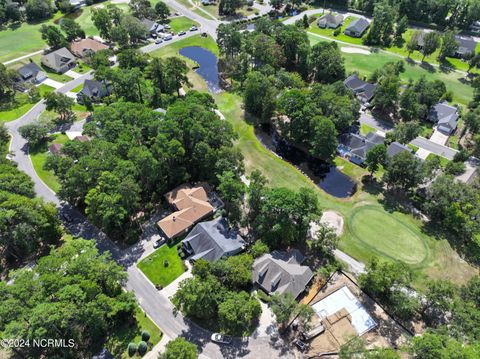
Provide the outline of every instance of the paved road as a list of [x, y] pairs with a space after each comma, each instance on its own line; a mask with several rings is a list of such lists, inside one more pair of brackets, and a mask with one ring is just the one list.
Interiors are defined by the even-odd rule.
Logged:
[[356, 260], [350, 256], [343, 252], [335, 248], [334, 253], [335, 257], [340, 260], [348, 264], [349, 268], [349, 270], [357, 276], [362, 273], [365, 272], [365, 266], [363, 263]]
[[424, 149], [435, 154], [446, 158], [449, 160], [453, 160], [454, 156], [458, 151], [449, 147], [430, 141], [428, 139], [419, 136], [410, 143]]
[[[19, 134], [18, 129], [22, 126], [36, 121], [38, 117], [45, 109], [45, 104], [41, 101], [22, 117], [6, 124], [12, 136], [12, 140], [10, 150], [14, 156], [14, 161], [18, 163], [18, 168], [28, 174], [34, 182], [37, 195], [46, 201], [56, 204], [61, 214], [68, 214], [72, 220], [64, 225], [75, 236], [95, 240], [100, 252], [109, 252], [115, 261], [127, 269], [128, 277], [125, 288], [133, 292], [142, 308], [168, 337], [173, 339], [178, 336], [182, 336], [198, 345], [203, 357], [215, 359], [228, 358], [259, 358], [263, 357], [280, 358], [293, 358], [287, 347], [281, 342], [270, 342], [270, 337], [252, 337], [247, 341], [236, 339], [230, 346], [220, 346], [210, 341], [211, 333], [186, 320], [181, 314], [173, 315], [173, 306], [167, 297], [158, 291], [136, 266], [137, 261], [143, 254], [143, 246], [135, 246], [122, 250], [103, 233], [89, 223], [81, 213], [67, 203], [60, 201], [55, 194], [38, 176], [28, 155], [27, 143]], [[55, 91], [62, 93], [68, 92], [93, 76], [90, 72], [74, 79]], [[174, 41], [173, 40], [166, 43], [153, 46], [149, 45], [142, 51], [147, 52], [153, 51]]]

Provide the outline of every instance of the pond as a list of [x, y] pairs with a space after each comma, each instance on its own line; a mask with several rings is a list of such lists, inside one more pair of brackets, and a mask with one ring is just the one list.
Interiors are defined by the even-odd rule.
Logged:
[[268, 127], [257, 131], [257, 136], [268, 148], [276, 153], [284, 159], [297, 167], [319, 187], [327, 193], [338, 198], [347, 198], [351, 196], [356, 192], [357, 186], [356, 182], [335, 167], [310, 155], [295, 147], [290, 145], [284, 140], [278, 138], [275, 134], [270, 136]]
[[218, 71], [218, 60], [216, 56], [211, 52], [201, 47], [197, 46], [191, 46], [180, 49], [179, 53], [184, 56], [198, 63], [199, 67], [195, 72], [199, 74], [206, 82], [208, 88], [210, 92], [215, 93], [220, 92], [220, 87]]

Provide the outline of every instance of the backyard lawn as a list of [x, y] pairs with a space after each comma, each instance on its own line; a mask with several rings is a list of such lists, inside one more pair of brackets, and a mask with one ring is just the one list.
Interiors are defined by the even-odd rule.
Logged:
[[150, 56], [155, 57], [164, 57], [179, 56], [178, 51], [184, 47], [195, 46], [199, 46], [204, 48], [210, 51], [216, 55], [219, 56], [219, 51], [215, 41], [210, 37], [204, 38], [199, 34], [198, 34], [173, 43], [171, 45], [163, 47], [157, 50], [150, 53]]
[[55, 192], [58, 192], [60, 188], [60, 185], [57, 178], [54, 173], [50, 170], [45, 170], [43, 167], [49, 155], [48, 151], [48, 147], [52, 144], [56, 143], [59, 144], [63, 144], [69, 141], [68, 136], [61, 134], [57, 134], [52, 136], [52, 138], [47, 145], [42, 146], [39, 148], [34, 148], [30, 149], [29, 154], [34, 168], [37, 174], [44, 183], [51, 189]]
[[[135, 313], [135, 322], [133, 324], [126, 322], [124, 326], [118, 328], [111, 334], [107, 340], [106, 347], [115, 358], [120, 358], [124, 359], [129, 358], [127, 349], [130, 342], [133, 342], [137, 344], [141, 341], [141, 332], [144, 330], [148, 331], [150, 335], [150, 339], [148, 343], [149, 347], [149, 350], [159, 342], [162, 336], [162, 333], [155, 323], [150, 320], [146, 315], [141, 308], [137, 306]], [[139, 358], [138, 354], [133, 358]]]
[[[339, 28], [341, 32], [336, 36], [333, 35], [335, 29], [323, 29], [317, 26], [317, 20], [311, 24], [308, 31], [315, 33], [319, 35], [331, 37], [332, 39], [358, 45], [363, 45], [362, 38], [352, 37], [344, 34], [344, 31], [350, 23], [359, 18], [351, 16], [345, 18], [343, 25]], [[364, 35], [369, 31], [367, 30]]]
[[177, 244], [170, 246], [165, 244], [147, 257], [138, 263], [138, 267], [148, 278], [154, 285], [160, 285], [164, 288], [182, 274], [186, 269], [185, 265], [177, 252]]

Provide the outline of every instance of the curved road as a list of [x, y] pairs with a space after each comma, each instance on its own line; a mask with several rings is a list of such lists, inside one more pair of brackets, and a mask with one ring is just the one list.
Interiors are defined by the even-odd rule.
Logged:
[[[67, 203], [60, 201], [56, 195], [39, 177], [35, 171], [29, 156], [26, 140], [19, 134], [18, 130], [21, 126], [35, 122], [39, 116], [45, 109], [44, 101], [40, 101], [27, 113], [18, 119], [6, 124], [12, 138], [10, 149], [19, 168], [30, 176], [34, 183], [35, 192], [46, 201], [54, 203], [58, 208], [60, 213], [67, 213], [72, 219], [70, 223], [65, 223], [65, 227], [75, 236], [95, 240], [98, 248], [102, 252], [108, 251], [116, 262], [125, 267], [128, 277], [125, 289], [134, 293], [141, 307], [157, 325], [161, 329], [165, 336], [172, 339], [178, 336], [182, 336], [197, 344], [203, 357], [215, 359], [226, 358], [260, 358], [264, 357], [277, 358], [294, 358], [288, 348], [280, 341], [273, 341], [268, 337], [264, 336], [260, 337], [252, 336], [247, 341], [236, 339], [231, 345], [223, 346], [212, 343], [210, 339], [211, 332], [203, 329], [186, 319], [180, 314], [174, 315], [173, 306], [170, 301], [163, 293], [159, 292], [137, 267], [136, 263], [143, 253], [143, 248], [139, 246], [133, 246], [127, 249], [121, 249], [104, 234], [88, 222], [86, 218], [78, 211]], [[166, 0], [168, 5], [200, 23], [203, 31], [216, 38], [216, 28], [219, 24], [215, 21], [206, 19], [172, 0]], [[93, 78], [92, 71], [69, 82], [55, 91], [65, 93], [75, 88], [86, 80]], [[158, 45], [154, 44], [147, 45], [142, 51], [150, 52], [179, 40], [185, 37], [176, 37], [175, 39]]]

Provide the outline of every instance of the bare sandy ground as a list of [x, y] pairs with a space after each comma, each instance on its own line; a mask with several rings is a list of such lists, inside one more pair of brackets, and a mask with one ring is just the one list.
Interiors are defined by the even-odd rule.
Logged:
[[341, 51], [347, 53], [358, 54], [369, 55], [372, 53], [368, 50], [355, 47], [341, 47]]
[[[342, 216], [338, 213], [334, 211], [324, 211], [320, 220], [321, 224], [328, 226], [334, 229], [338, 237], [343, 233], [344, 224], [344, 220]], [[310, 223], [310, 234], [311, 238], [315, 238], [317, 232], [320, 227], [315, 223]]]

